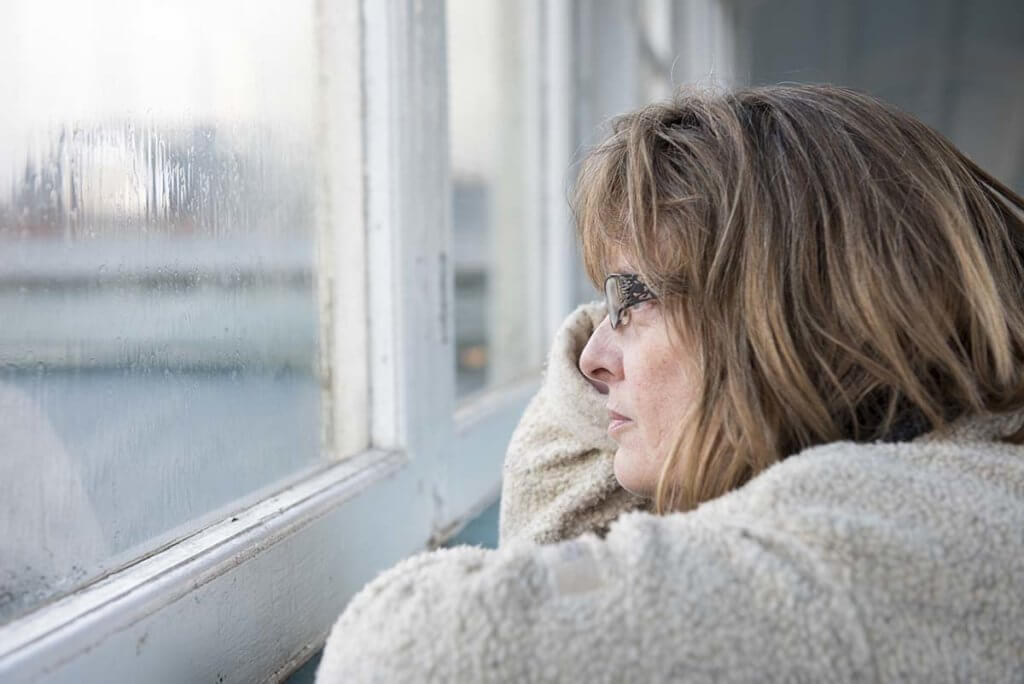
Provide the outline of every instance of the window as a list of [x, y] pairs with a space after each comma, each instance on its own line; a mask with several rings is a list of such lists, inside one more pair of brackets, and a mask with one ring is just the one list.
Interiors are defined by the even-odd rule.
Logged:
[[0, 315], [6, 323], [0, 331], [0, 428], [4, 457], [0, 498], [9, 508], [0, 523], [6, 552], [0, 557], [0, 622], [11, 619], [195, 531], [248, 497], [321, 464], [316, 250], [315, 59], [313, 3], [249, 3], [243, 15], [224, 3], [103, 3], [17, 2], [0, 30], [7, 55], [4, 92], [19, 93], [6, 104], [0, 207]]
[[[456, 402], [456, 256], [451, 243], [452, 198], [444, 8], [427, 2], [414, 13], [402, 3], [167, 3], [107, 0], [90, 6], [53, 0], [6, 4], [0, 23], [7, 68], [0, 83], [19, 97], [1, 115], [0, 306], [8, 324], [0, 334], [2, 403], [20, 412], [0, 433], [4, 447], [19, 446], [21, 462], [5, 461], [24, 486], [3, 502], [5, 533], [32, 519], [43, 535], [4, 536], [1, 559], [0, 680], [87, 681], [102, 677], [115, 660], [122, 678], [251, 681], [283, 676], [318, 647], [350, 596], [384, 567], [415, 551], [441, 543], [498, 496], [505, 443], [536, 382], [551, 320], [559, 321], [573, 304], [568, 289], [509, 291], [522, 309], [543, 316], [508, 355], [510, 372], [495, 372], [470, 400]], [[545, 99], [535, 73], [520, 88], [532, 98], [528, 118], [560, 152], [553, 162], [533, 133], [519, 169], [532, 185], [526, 242], [515, 249], [547, 282], [549, 266], [572, 259], [568, 238], [549, 245], [540, 238], [549, 223], [570, 231], [563, 203], [536, 200], [550, 179], [561, 201], [569, 150], [564, 99]], [[535, 2], [518, 20], [522, 29], [510, 51], [534, 59], [524, 47], [542, 21], [569, 25], [569, 12]], [[24, 572], [29, 553], [49, 559], [46, 573]]]

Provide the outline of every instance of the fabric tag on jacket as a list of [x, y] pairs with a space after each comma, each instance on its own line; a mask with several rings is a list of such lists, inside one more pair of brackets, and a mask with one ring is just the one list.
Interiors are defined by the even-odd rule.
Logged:
[[570, 541], [542, 547], [542, 557], [550, 571], [555, 589], [561, 594], [566, 595], [586, 593], [601, 588], [605, 583], [598, 561], [589, 545], [578, 541]]

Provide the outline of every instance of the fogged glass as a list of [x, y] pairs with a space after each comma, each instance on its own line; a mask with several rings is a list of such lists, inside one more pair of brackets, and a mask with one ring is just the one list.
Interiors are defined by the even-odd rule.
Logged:
[[313, 3], [175, 1], [11, 0], [0, 7], [0, 408], [0, 623], [180, 536], [319, 461], [320, 385], [316, 377], [317, 310], [314, 286], [314, 113], [316, 66]]
[[456, 382], [458, 398], [521, 377], [532, 365], [528, 330], [539, 313], [527, 310], [527, 295], [531, 286], [529, 247], [531, 208], [530, 179], [537, 174], [529, 168], [530, 134], [538, 114], [529, 115], [528, 51], [535, 41], [523, 17], [522, 4], [454, 0], [447, 3], [449, 101], [455, 277]]

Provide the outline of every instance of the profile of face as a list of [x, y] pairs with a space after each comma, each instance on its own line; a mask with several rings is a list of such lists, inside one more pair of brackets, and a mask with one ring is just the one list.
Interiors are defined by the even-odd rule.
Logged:
[[[607, 315], [595, 330], [580, 356], [580, 371], [606, 396], [609, 420], [608, 434], [619, 445], [614, 458], [614, 470], [618, 482], [629, 491], [647, 497], [653, 496], [662, 464], [673, 448], [678, 428], [686, 410], [697, 394], [696, 366], [691, 355], [672, 342], [662, 308], [656, 299], [637, 303], [628, 309], [628, 321], [613, 329]], [[616, 273], [632, 273], [627, 263], [618, 263]]]

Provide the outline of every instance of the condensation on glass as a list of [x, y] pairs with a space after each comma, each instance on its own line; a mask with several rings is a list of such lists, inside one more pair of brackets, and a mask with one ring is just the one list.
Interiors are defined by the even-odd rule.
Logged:
[[314, 129], [316, 69], [314, 3], [249, 2], [13, 0], [0, 7], [0, 437], [0, 624], [173, 540], [320, 462], [315, 255]]
[[536, 169], [530, 154], [534, 150], [539, 110], [531, 108], [537, 87], [530, 80], [530, 62], [538, 40], [521, 3], [498, 3], [455, 0], [447, 3], [449, 120], [455, 279], [456, 391], [459, 398], [521, 377], [537, 365], [530, 332], [542, 314], [528, 309], [540, 254], [531, 253], [530, 232], [536, 221]]

